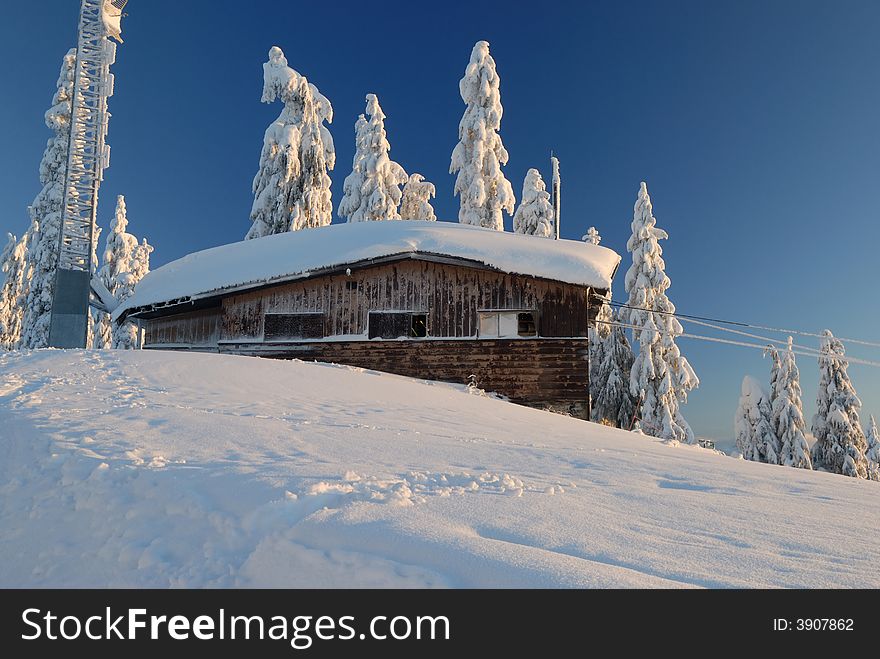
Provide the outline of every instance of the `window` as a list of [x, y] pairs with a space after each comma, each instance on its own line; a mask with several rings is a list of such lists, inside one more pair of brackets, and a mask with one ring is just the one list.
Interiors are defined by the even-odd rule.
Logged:
[[324, 313], [305, 313], [283, 314], [270, 313], [265, 315], [264, 340], [269, 341], [291, 339], [310, 339], [321, 338], [325, 337], [324, 326]]
[[380, 338], [385, 339], [410, 338], [427, 338], [427, 313], [409, 312], [369, 312], [369, 331], [368, 335], [370, 339]]
[[479, 336], [483, 338], [531, 337], [538, 337], [536, 314], [531, 311], [496, 311], [489, 310], [479, 312]]

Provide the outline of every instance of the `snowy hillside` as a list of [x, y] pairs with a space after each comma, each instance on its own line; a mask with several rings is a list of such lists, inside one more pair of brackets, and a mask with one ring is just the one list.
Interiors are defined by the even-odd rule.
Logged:
[[739, 461], [697, 448], [664, 445], [653, 440], [467, 393], [464, 389], [342, 367], [195, 354], [47, 351], [0, 355], [0, 586], [212, 586], [667, 587], [690, 586], [880, 587], [876, 566], [880, 553], [880, 490], [878, 484], [827, 474]]

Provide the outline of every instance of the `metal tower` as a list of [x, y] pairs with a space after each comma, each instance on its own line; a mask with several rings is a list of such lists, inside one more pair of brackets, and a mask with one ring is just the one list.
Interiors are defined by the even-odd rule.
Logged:
[[109, 119], [107, 100], [113, 93], [113, 77], [109, 69], [115, 61], [116, 45], [109, 37], [120, 39], [122, 10], [129, 0], [82, 0], [72, 107], [70, 135], [59, 246], [59, 257], [51, 317], [49, 345], [56, 348], [85, 348], [87, 340], [92, 259], [99, 190], [104, 171], [109, 165], [110, 150], [106, 142]]

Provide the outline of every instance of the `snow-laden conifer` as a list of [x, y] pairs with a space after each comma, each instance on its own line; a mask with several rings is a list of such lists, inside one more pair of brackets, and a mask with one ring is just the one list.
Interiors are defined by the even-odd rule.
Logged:
[[680, 411], [680, 405], [686, 402], [688, 393], [699, 386], [699, 380], [686, 358], [681, 355], [675, 341], [684, 331], [674, 314], [676, 309], [666, 294], [671, 282], [665, 273], [665, 265], [659, 240], [668, 238], [667, 233], [657, 227], [646, 185], [642, 183], [634, 211], [631, 236], [626, 247], [632, 255], [633, 262], [626, 275], [625, 286], [628, 297], [627, 308], [621, 309], [620, 317], [624, 323], [633, 326], [634, 343], [639, 347], [631, 373], [630, 382], [631, 393], [640, 401], [641, 427], [647, 434], [664, 439], [695, 443], [694, 433]]
[[858, 478], [868, 478], [868, 465], [866, 457], [867, 444], [859, 418], [861, 404], [847, 372], [848, 366], [842, 342], [834, 337], [829, 330], [824, 330], [822, 339], [819, 360], [820, 379], [817, 397], [817, 412], [813, 419], [812, 431], [817, 441], [813, 448], [813, 458], [817, 468], [821, 467], [828, 471]]
[[608, 312], [601, 314], [609, 319], [603, 338], [599, 330], [602, 324], [597, 318], [595, 340], [600, 348], [590, 357], [597, 360], [596, 368], [591, 368], [592, 421], [605, 422], [619, 428], [629, 429], [634, 421], [636, 403], [630, 391], [629, 383], [634, 357], [624, 329], [616, 321], [613, 311], [608, 306]]
[[582, 242], [583, 241], [589, 244], [595, 245], [599, 245], [601, 242], [601, 237], [598, 231], [595, 227], [590, 227], [587, 232], [582, 238]]
[[502, 210], [513, 215], [516, 201], [511, 185], [502, 172], [501, 167], [507, 164], [509, 157], [499, 134], [503, 112], [500, 94], [500, 81], [494, 60], [490, 55], [488, 41], [479, 41], [474, 47], [464, 76], [459, 83], [460, 95], [467, 106], [459, 126], [459, 142], [452, 153], [450, 174], [458, 173], [453, 193], [460, 196], [459, 223], [485, 227], [500, 231], [504, 231]]
[[746, 375], [741, 386], [741, 395], [734, 423], [737, 448], [746, 460], [778, 464], [778, 443], [772, 428], [772, 410], [769, 395], [755, 378]]
[[269, 53], [269, 60], [264, 66], [264, 88], [262, 100], [266, 104], [279, 100], [285, 105], [278, 118], [266, 130], [259, 168], [253, 184], [255, 198], [251, 213], [252, 227], [245, 238], [251, 239], [284, 232], [328, 225], [332, 219], [331, 180], [328, 173], [335, 167], [335, 150], [331, 134], [323, 122], [332, 123], [333, 111], [330, 102], [304, 77], [290, 67], [280, 47], [273, 47]]
[[554, 212], [550, 201], [550, 197], [540, 173], [537, 169], [529, 169], [525, 178], [520, 205], [517, 209], [513, 219], [514, 232], [520, 234], [535, 235], [548, 238], [554, 236]]
[[21, 345], [26, 348], [44, 348], [48, 346], [52, 304], [53, 300], [58, 260], [59, 236], [64, 198], [64, 185], [67, 168], [73, 92], [76, 63], [76, 49], [71, 49], [64, 58], [51, 108], [45, 114], [46, 125], [54, 134], [48, 141], [40, 166], [40, 181], [43, 187], [29, 208], [31, 223], [26, 239], [28, 252], [24, 288]]
[[400, 208], [400, 219], [407, 220], [436, 221], [436, 215], [430, 201], [437, 194], [434, 184], [425, 180], [421, 174], [413, 173], [409, 178], [403, 190]]
[[867, 462], [868, 478], [875, 481], [880, 481], [880, 434], [874, 416], [871, 414], [869, 426], [866, 433], [866, 442], [867, 448], [865, 454]]
[[356, 145], [352, 171], [344, 182], [344, 196], [339, 205], [338, 214], [350, 222], [400, 220], [399, 207], [401, 203], [401, 186], [407, 183], [408, 177], [402, 166], [390, 159], [389, 154], [391, 148], [387, 137], [384, 121], [386, 117], [375, 94], [368, 94], [366, 98], [366, 113], [359, 116], [355, 126]]
[[18, 240], [11, 234], [7, 234], [7, 244], [0, 258], [0, 311], [0, 350], [12, 350], [18, 347], [20, 340], [23, 309], [22, 302], [27, 265], [27, 247], [26, 236]]
[[802, 397], [799, 379], [799, 370], [796, 364], [792, 340], [789, 336], [787, 349], [779, 353], [778, 368], [770, 375], [773, 384], [772, 403], [772, 423], [773, 431], [778, 441], [778, 464], [805, 469], [813, 469], [809, 446], [806, 439], [806, 427], [803, 415]]

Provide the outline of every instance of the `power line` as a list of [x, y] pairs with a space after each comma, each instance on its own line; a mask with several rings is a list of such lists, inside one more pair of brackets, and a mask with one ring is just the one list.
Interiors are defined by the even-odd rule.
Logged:
[[[694, 334], [685, 332], [676, 337], [698, 340], [715, 343], [764, 350], [768, 347], [766, 344], [759, 344]], [[819, 351], [814, 349], [801, 346], [792, 346], [792, 352], [797, 355], [818, 358], [823, 354]], [[880, 362], [845, 356], [840, 360], [850, 363], [880, 368]], [[646, 328], [616, 321], [598, 321], [603, 325], [613, 327], [618, 327], [640, 331]], [[657, 329], [657, 333], [669, 335], [670, 333]]]
[[[807, 332], [799, 330], [779, 328], [742, 322], [693, 315], [676, 312], [659, 311], [643, 307], [634, 306], [613, 300], [609, 300], [596, 296], [601, 301], [615, 307], [637, 310], [672, 316], [684, 320], [710, 322], [763, 331], [815, 338], [826, 338], [823, 334]], [[880, 348], [880, 342], [875, 342], [858, 339], [835, 337], [841, 342]], [[777, 342], [776, 340], [767, 339], [768, 341]]]

